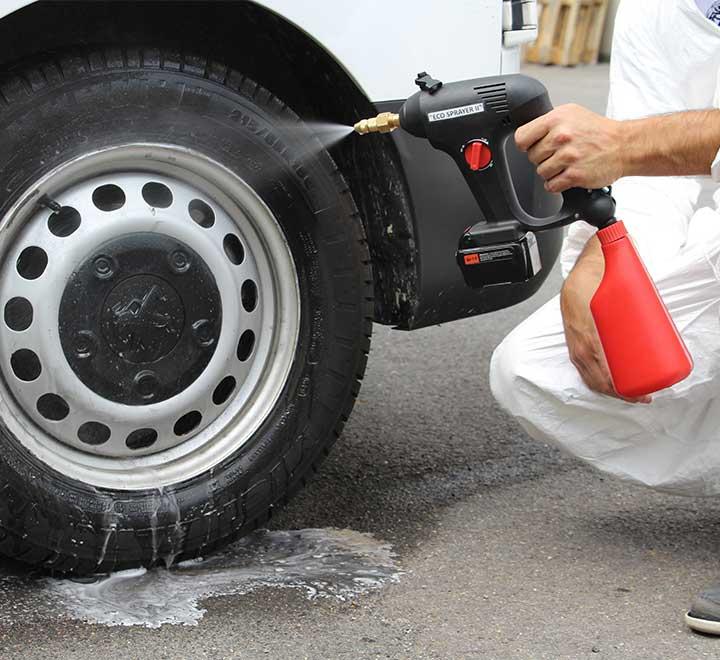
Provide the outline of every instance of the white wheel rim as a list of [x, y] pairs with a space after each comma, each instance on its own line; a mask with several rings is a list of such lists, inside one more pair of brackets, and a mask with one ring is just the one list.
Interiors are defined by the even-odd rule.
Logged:
[[[296, 271], [287, 241], [271, 211], [244, 181], [212, 159], [194, 151], [170, 145], [132, 144], [109, 148], [74, 159], [53, 170], [25, 192], [0, 223], [0, 253], [1, 257], [0, 306], [19, 296], [32, 302], [33, 320], [29, 328], [15, 332], [0, 318], [1, 393], [0, 411], [12, 435], [38, 458], [62, 474], [99, 487], [133, 490], [168, 485], [190, 479], [217, 465], [248, 441], [274, 408], [286, 382], [295, 355], [300, 319], [300, 302]], [[197, 379], [178, 394], [161, 402], [138, 406], [116, 403], [92, 391], [72, 370], [62, 350], [58, 329], [58, 311], [66, 280], [94, 248], [118, 236], [140, 232], [152, 232], [175, 239], [192, 248], [211, 269], [222, 301], [222, 326], [212, 358]], [[59, 237], [50, 232], [47, 220], [52, 211], [38, 207], [37, 200], [46, 197], [78, 210], [83, 221], [71, 236]], [[29, 281], [18, 274], [17, 257], [29, 245], [40, 247], [49, 255], [47, 267], [40, 277]], [[19, 349], [30, 349], [38, 356], [43, 368], [40, 376], [28, 382], [19, 379], [10, 358]], [[106, 183], [121, 187], [126, 201], [117, 211], [100, 211], [92, 203], [92, 192]], [[48, 419], [38, 412], [38, 398], [47, 393], [59, 394], [68, 404], [69, 412], [62, 420]], [[152, 208], [142, 196], [142, 186], [150, 181], [166, 186], [173, 194], [169, 208]], [[111, 432], [109, 440], [98, 445], [84, 444], [78, 437], [79, 426], [90, 421], [104, 424]], [[211, 206], [216, 220], [211, 228], [201, 227], [189, 217], [188, 204], [196, 198]], [[131, 449], [124, 443], [131, 432], [143, 428], [156, 429], [158, 439], [149, 446]], [[230, 233], [240, 238], [246, 256], [238, 267], [224, 253], [223, 238]], [[198, 410], [203, 420], [190, 434], [177, 435], [173, 424], [185, 413]], [[219, 406], [211, 399], [218, 384], [229, 375], [237, 381], [232, 395]], [[258, 291], [253, 311], [242, 310], [240, 286], [250, 279]], [[243, 360], [238, 359], [238, 340], [247, 329], [255, 338], [252, 352]]]

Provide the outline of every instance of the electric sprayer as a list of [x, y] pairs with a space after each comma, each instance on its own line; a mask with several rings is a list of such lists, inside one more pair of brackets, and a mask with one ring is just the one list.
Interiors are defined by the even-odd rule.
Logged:
[[554, 215], [542, 218], [531, 215], [523, 208], [517, 196], [506, 150], [506, 143], [519, 127], [549, 112], [552, 108], [547, 90], [538, 80], [522, 75], [505, 75], [444, 84], [422, 72], [415, 81], [421, 90], [406, 101], [398, 114], [386, 113], [358, 122], [354, 128], [358, 134], [385, 133], [400, 128], [417, 137], [428, 139], [432, 146], [450, 155], [459, 167], [483, 214], [484, 220], [467, 229], [460, 239], [456, 259], [467, 285], [473, 288], [528, 281], [542, 269], [535, 233], [582, 220], [596, 227], [605, 259], [605, 274], [591, 302], [591, 310], [608, 363], [616, 392], [625, 397], [642, 396], [668, 387], [686, 378], [692, 370], [692, 359], [622, 223], [615, 219], [615, 202], [609, 189], [591, 190], [576, 188], [563, 192], [561, 208]]

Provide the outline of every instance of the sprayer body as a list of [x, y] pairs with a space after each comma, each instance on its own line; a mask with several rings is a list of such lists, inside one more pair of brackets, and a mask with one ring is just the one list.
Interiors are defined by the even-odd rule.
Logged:
[[693, 368], [692, 359], [671, 317], [621, 221], [620, 222], [598, 233], [605, 260], [605, 271], [602, 281], [591, 302], [591, 310], [608, 364], [616, 391], [621, 395], [630, 398], [642, 396], [670, 387], [688, 376]]
[[[514, 193], [509, 170], [506, 165], [505, 143], [517, 127], [549, 112], [553, 108], [546, 89], [538, 80], [522, 75], [507, 75], [448, 83], [433, 91], [423, 90], [410, 97], [400, 109], [400, 126], [413, 135], [427, 139], [433, 146], [451, 156], [461, 171], [485, 217], [489, 220], [499, 222], [514, 219], [516, 215], [510, 205], [510, 198]], [[470, 148], [479, 153], [480, 157], [474, 165], [468, 156]]]
[[427, 139], [435, 148], [444, 151], [456, 162], [488, 223], [513, 223], [527, 231], [544, 230], [583, 220], [600, 228], [614, 217], [615, 204], [609, 193], [603, 190], [572, 189], [563, 193], [563, 205], [557, 213], [547, 217], [535, 217], [525, 210], [518, 199], [506, 144], [518, 128], [544, 115], [553, 109], [547, 89], [539, 80], [523, 75], [513, 74], [449, 83], [422, 90], [409, 98], [399, 112], [399, 126], [414, 136]]

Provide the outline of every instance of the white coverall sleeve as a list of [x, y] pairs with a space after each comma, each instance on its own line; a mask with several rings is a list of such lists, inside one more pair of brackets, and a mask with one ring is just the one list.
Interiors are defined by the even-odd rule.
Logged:
[[[686, 110], [695, 107], [693, 91], [682, 76], [678, 76], [676, 62], [685, 56], [678, 52], [677, 43], [668, 43], [667, 11], [664, 7], [652, 8], [658, 0], [646, 3], [635, 0], [624, 0], [617, 11], [610, 72], [610, 89], [607, 112], [608, 117], [620, 120], [635, 119], [653, 115]], [[702, 186], [696, 178], [658, 177], [654, 178], [629, 178], [619, 181], [612, 189], [618, 203], [617, 215], [627, 226], [651, 274], [658, 275], [685, 242], [690, 219]], [[593, 236], [595, 229], [584, 223], [576, 223], [570, 227], [562, 252], [563, 275], [567, 276], [588, 240]], [[683, 37], [679, 34], [674, 37], [682, 43]], [[663, 4], [676, 5], [677, 0]], [[708, 107], [700, 102], [697, 107]]]
[[[615, 186], [620, 218], [627, 224], [696, 363], [690, 378], [654, 396], [651, 405], [634, 405], [590, 391], [570, 361], [557, 296], [511, 332], [492, 355], [489, 383], [498, 402], [536, 439], [554, 443], [603, 471], [659, 489], [685, 495], [720, 495], [720, 214], [708, 207], [695, 212], [699, 193], [709, 178], [628, 179]], [[657, 113], [712, 107], [720, 58], [720, 31], [701, 14], [693, 0], [623, 0], [618, 13], [614, 45], [609, 110], [612, 117], [627, 119]], [[563, 264], [567, 272], [593, 232], [592, 228], [574, 226], [564, 247]]]

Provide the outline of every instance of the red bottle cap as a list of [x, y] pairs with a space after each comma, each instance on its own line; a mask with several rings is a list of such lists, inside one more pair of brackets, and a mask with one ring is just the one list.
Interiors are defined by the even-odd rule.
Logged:
[[623, 221], [618, 221], [613, 224], [598, 231], [597, 235], [600, 242], [603, 245], [616, 241], [627, 236], [627, 231]]

